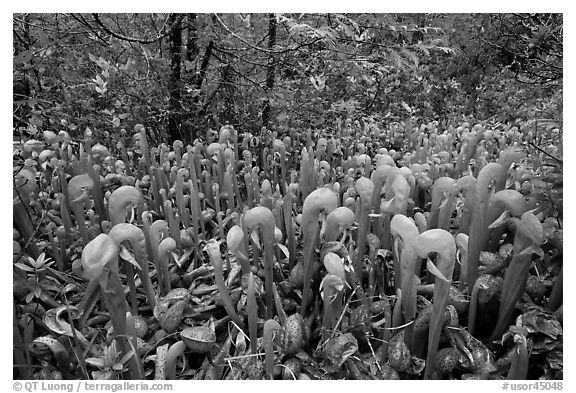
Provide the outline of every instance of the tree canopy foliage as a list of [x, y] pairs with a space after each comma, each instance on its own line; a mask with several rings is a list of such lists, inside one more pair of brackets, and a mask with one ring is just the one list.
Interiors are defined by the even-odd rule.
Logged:
[[262, 127], [288, 131], [292, 128], [328, 128], [345, 119], [355, 120], [370, 117], [383, 122], [402, 120], [411, 116], [448, 122], [464, 120], [468, 115], [478, 119], [508, 122], [537, 118], [562, 119], [563, 27], [561, 14], [15, 14], [13, 20], [14, 52], [14, 128], [16, 136], [42, 129], [84, 130], [87, 126], [102, 136], [142, 121], [149, 125], [158, 141], [179, 139], [189, 142], [226, 123], [258, 135]]

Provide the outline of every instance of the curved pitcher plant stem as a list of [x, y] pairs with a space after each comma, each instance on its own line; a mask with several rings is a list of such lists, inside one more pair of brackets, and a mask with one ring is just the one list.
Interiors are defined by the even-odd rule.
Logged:
[[236, 312], [229, 290], [226, 286], [224, 279], [223, 264], [220, 252], [219, 244], [215, 239], [210, 239], [206, 245], [205, 250], [209, 256], [214, 268], [214, 274], [217, 287], [222, 300], [223, 305], [231, 319], [241, 328], [244, 328], [244, 324]]
[[177, 250], [182, 250], [182, 241], [180, 236], [179, 223], [178, 217], [176, 217], [172, 204], [171, 200], [165, 200], [164, 205], [164, 211], [166, 216], [168, 220], [168, 225], [170, 236], [175, 242]]
[[427, 258], [429, 254], [433, 252], [437, 253], [436, 262], [436, 266], [429, 261], [427, 265], [427, 270], [435, 276], [435, 282], [433, 300], [433, 307], [429, 333], [426, 366], [424, 378], [429, 379], [435, 366], [436, 355], [449, 294], [455, 260], [456, 246], [454, 238], [449, 232], [441, 229], [430, 229], [418, 236], [415, 243], [414, 248], [417, 256], [421, 258]]
[[262, 206], [258, 206], [251, 209], [244, 214], [243, 223], [249, 230], [257, 229], [257, 225], [262, 225], [264, 256], [265, 283], [266, 301], [266, 319], [272, 319], [274, 307], [272, 286], [273, 282], [273, 268], [274, 248], [275, 240], [274, 236], [275, 230], [275, 222], [273, 214], [271, 210]]
[[265, 362], [266, 378], [272, 380], [274, 373], [274, 353], [273, 340], [275, 332], [280, 331], [281, 327], [279, 323], [273, 319], [269, 319], [264, 323], [263, 333], [264, 337], [265, 357]]
[[304, 242], [304, 253], [303, 257], [304, 269], [304, 281], [301, 312], [301, 316], [305, 315], [309, 301], [310, 293], [314, 249], [319, 229], [319, 215], [321, 211], [325, 210], [328, 214], [337, 207], [337, 197], [329, 188], [321, 188], [313, 191], [304, 200], [302, 216], [302, 223]]
[[[118, 249], [114, 240], [109, 236], [105, 234], [100, 234], [85, 246], [82, 252], [81, 264], [84, 269], [86, 278], [98, 282], [107, 307], [117, 340], [118, 345], [123, 356], [126, 356], [130, 351], [130, 345], [128, 342], [126, 326], [126, 316], [128, 312], [128, 305], [125, 298], [124, 289], [118, 275]], [[87, 292], [85, 296], [91, 296]]]
[[246, 303], [248, 318], [248, 324], [250, 343], [251, 354], [257, 354], [257, 306], [256, 301], [255, 278], [253, 272], [250, 272], [248, 278], [247, 298]]
[[168, 236], [168, 224], [163, 220], [156, 220], [149, 226], [148, 231], [148, 238], [153, 261], [156, 268], [158, 286], [162, 296], [168, 292], [164, 292], [165, 288], [164, 283], [167, 278], [164, 277], [164, 270], [159, 259], [159, 247], [162, 236]]
[[169, 380], [176, 380], [176, 366], [178, 357], [183, 355], [186, 348], [186, 344], [182, 341], [178, 341], [170, 346], [166, 355], [165, 371], [166, 379]]
[[490, 199], [488, 207], [488, 219], [490, 232], [487, 250], [491, 252], [497, 251], [500, 240], [505, 231], [506, 225], [501, 225], [506, 222], [509, 217], [519, 217], [529, 209], [526, 199], [520, 192], [511, 189], [507, 189], [496, 192]]
[[460, 219], [458, 223], [458, 231], [461, 233], [468, 234], [470, 230], [470, 225], [471, 223], [473, 210], [476, 202], [476, 198], [477, 190], [476, 186], [477, 182], [476, 178], [471, 175], [467, 175], [462, 177], [457, 180], [457, 186], [460, 192], [462, 192], [465, 197], [461, 215]]
[[500, 164], [496, 163], [488, 163], [479, 173], [476, 186], [476, 202], [473, 209], [473, 213], [469, 235], [468, 256], [468, 267], [466, 275], [468, 288], [472, 288], [478, 276], [478, 269], [480, 252], [482, 251], [486, 244], [488, 236], [488, 222], [487, 211], [490, 194], [490, 185], [498, 174], [501, 168]]
[[84, 205], [86, 200], [88, 200], [88, 195], [87, 190], [93, 189], [94, 183], [88, 174], [82, 174], [73, 177], [68, 184], [68, 192], [71, 198], [70, 202], [78, 228], [84, 244], [85, 246], [90, 240], [89, 234], [86, 227], [86, 223], [84, 213]]
[[[453, 200], [454, 196], [458, 191], [456, 180], [449, 177], [439, 177], [434, 183], [432, 187], [432, 200], [431, 204], [430, 215], [427, 226], [428, 229], [440, 228], [448, 230], [449, 228], [439, 226], [440, 219], [441, 202], [448, 203]], [[443, 224], [445, 225], [446, 218], [442, 217]], [[449, 195], [447, 201], [444, 195], [445, 193]]]
[[507, 377], [508, 380], [526, 380], [528, 376], [529, 366], [529, 357], [527, 341], [526, 337], [522, 334], [516, 333], [514, 336], [514, 340], [516, 344], [509, 371]]
[[163, 239], [160, 243], [158, 247], [158, 265], [157, 265], [162, 273], [162, 284], [160, 288], [161, 295], [164, 296], [171, 291], [170, 276], [169, 265], [170, 253], [177, 248], [176, 242], [172, 237], [168, 237]]
[[372, 208], [372, 195], [374, 191], [374, 185], [372, 181], [365, 177], [362, 177], [356, 181], [355, 188], [360, 198], [360, 213], [358, 225], [358, 234], [356, 243], [357, 245], [357, 253], [354, 262], [354, 268], [359, 281], [362, 282], [362, 275], [363, 271], [364, 257], [366, 250], [367, 240], [367, 236], [369, 232], [369, 226], [370, 222], [369, 213]]
[[[417, 239], [420, 235], [419, 231], [414, 222], [407, 217], [401, 214], [397, 214], [392, 218], [390, 228], [391, 233], [394, 239], [394, 245], [393, 247], [395, 259], [399, 260], [398, 264], [399, 268], [394, 279], [400, 283], [399, 288], [402, 294], [402, 306], [405, 322], [410, 322], [414, 320], [416, 316], [417, 294], [417, 285], [418, 279], [415, 274], [416, 256], [414, 247]], [[405, 336], [406, 342], [411, 348], [411, 342], [413, 323], [405, 329]]]
[[514, 310], [516, 303], [520, 298], [525, 289], [529, 271], [531, 267], [534, 253], [543, 257], [543, 252], [540, 246], [544, 241], [544, 236], [542, 225], [536, 216], [530, 210], [522, 215], [516, 231], [513, 248], [513, 255], [510, 264], [505, 273], [500, 306], [496, 325], [490, 339], [495, 340], [499, 339], [509, 325], [514, 316]]
[[116, 243], [118, 248], [123, 241], [127, 241], [130, 243], [135, 255], [135, 258], [141, 268], [138, 271], [141, 281], [146, 293], [148, 303], [153, 309], [155, 305], [155, 295], [149, 273], [148, 262], [146, 248], [146, 243], [143, 231], [134, 225], [126, 223], [121, 223], [114, 226], [108, 234]]
[[126, 220], [126, 206], [129, 202], [135, 207], [141, 200], [142, 196], [139, 190], [135, 187], [126, 185], [127, 186], [122, 186], [117, 189], [111, 194], [108, 204], [108, 209], [111, 222], [113, 226], [120, 223], [124, 223]]

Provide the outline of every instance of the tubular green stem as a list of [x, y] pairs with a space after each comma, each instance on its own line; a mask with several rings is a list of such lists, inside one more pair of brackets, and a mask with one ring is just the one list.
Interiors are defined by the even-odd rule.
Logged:
[[63, 272], [64, 272], [64, 268], [63, 261], [61, 258], [60, 248], [59, 248], [57, 243], [53, 235], [53, 231], [55, 228], [55, 224], [51, 222], [47, 227], [48, 231], [48, 237], [50, 245], [51, 250], [55, 260], [58, 271]]
[[[256, 241], [251, 235], [251, 231], [246, 225], [246, 232], [247, 230], [249, 244], [252, 250], [252, 255], [254, 262], [254, 267], [258, 272], [261, 268], [259, 263], [261, 255], [261, 251], [262, 251], [259, 244], [258, 245]], [[259, 238], [262, 238], [258, 228], [254, 229], [258, 234]]]
[[517, 228], [514, 240], [513, 256], [504, 276], [504, 280], [497, 323], [491, 336], [491, 340], [498, 340], [505, 331], [513, 317], [515, 305], [522, 295], [525, 289], [529, 271], [532, 264], [532, 254], [535, 253], [542, 255], [543, 253], [539, 246], [544, 242], [544, 237], [541, 223], [531, 211], [529, 211], [523, 214]]
[[175, 217], [175, 213], [172, 206], [172, 202], [169, 200], [164, 201], [164, 210], [168, 220], [168, 225], [170, 237], [175, 240], [176, 248], [182, 252], [182, 243], [180, 235], [179, 225], [179, 221], [177, 217]]
[[62, 226], [57, 228], [55, 232], [57, 237], [58, 248], [58, 252], [60, 255], [60, 259], [62, 262], [63, 270], [61, 271], [64, 271], [68, 266], [66, 255], [66, 235], [66, 230]]
[[[402, 305], [404, 314], [404, 318], [406, 322], [414, 320], [416, 316], [416, 307], [417, 297], [415, 281], [417, 279], [415, 275], [416, 257], [414, 249], [414, 245], [420, 233], [414, 222], [407, 217], [401, 214], [397, 214], [391, 219], [390, 229], [391, 233], [394, 238], [394, 253], [399, 261], [399, 268], [396, 274], [395, 281], [399, 281], [401, 291], [403, 295], [402, 300]], [[399, 241], [403, 246], [399, 247]]]
[[163, 270], [160, 264], [159, 257], [159, 253], [158, 249], [162, 235], [167, 236], [168, 234], [168, 226], [165, 220], [155, 220], [150, 226], [148, 230], [148, 238], [152, 257], [156, 268], [158, 280], [158, 285], [160, 289], [162, 289], [164, 280], [163, 274]]
[[470, 175], [465, 175], [467, 176], [462, 177], [457, 180], [457, 185], [459, 190], [463, 193], [465, 197], [464, 204], [461, 217], [458, 226], [458, 231], [461, 233], [468, 234], [470, 230], [470, 222], [471, 224], [473, 210], [476, 202], [476, 193], [477, 195], [476, 187], [477, 179]]
[[274, 352], [273, 343], [274, 333], [281, 330], [281, 327], [278, 322], [272, 319], [269, 319], [265, 322], [263, 332], [264, 336], [265, 358], [265, 366], [267, 379], [273, 380], [274, 370]]
[[142, 214], [142, 230], [144, 235], [147, 253], [155, 264], [156, 258], [152, 249], [152, 244], [150, 236], [150, 227], [153, 222], [152, 214], [148, 211], [144, 211]]
[[527, 346], [527, 342], [526, 338], [522, 335], [516, 335], [515, 339], [516, 343], [516, 349], [513, 356], [509, 372], [507, 376], [507, 380], [526, 380], [528, 375], [529, 363], [529, 356]]
[[[82, 252], [81, 262], [87, 277], [91, 280], [89, 286], [95, 288], [94, 283], [98, 283], [105, 301], [120, 350], [123, 356], [127, 355], [130, 351], [130, 346], [128, 342], [126, 327], [126, 316], [128, 311], [128, 307], [124, 293], [124, 289], [118, 275], [118, 249], [114, 240], [107, 235], [101, 234], [85, 246]], [[85, 296], [91, 297], [91, 293], [95, 291], [86, 291]]]
[[468, 249], [469, 235], [462, 233], [458, 233], [455, 238], [457, 247], [460, 251], [460, 259], [459, 282], [459, 287], [462, 291], [466, 285], [467, 279], [466, 275], [468, 270], [467, 264], [468, 266]]
[[[515, 190], [509, 189], [496, 192], [490, 199], [488, 207], [488, 222], [491, 224], [495, 222], [500, 215], [504, 214], [508, 214], [514, 217], [519, 217], [529, 209], [526, 199], [522, 194]], [[496, 252], [499, 246], [500, 240], [505, 231], [506, 227], [505, 225], [500, 225], [489, 230], [489, 238], [487, 250], [491, 252]]]
[[[323, 303], [324, 305], [322, 321], [323, 330], [322, 335], [322, 341], [327, 341], [334, 332], [338, 318], [342, 311], [343, 306], [342, 303], [343, 295], [342, 290], [338, 290], [333, 283], [324, 285], [324, 296]], [[329, 275], [335, 277], [338, 281], [338, 283], [342, 283], [341, 279], [337, 276]]]
[[157, 212], [163, 212], [162, 207], [163, 209], [162, 200], [160, 194], [160, 188], [157, 178], [156, 174], [158, 169], [154, 166], [148, 169], [150, 174], [150, 187], [154, 202], [155, 207]]
[[[192, 219], [192, 224], [195, 229], [195, 242], [198, 242], [198, 237], [201, 231], [204, 232], [204, 228], [203, 221], [201, 217], [201, 204], [200, 199], [198, 195], [199, 191], [196, 183], [191, 180], [189, 181], [190, 191], [190, 208]], [[198, 246], [196, 249], [198, 250]]]
[[19, 367], [16, 369], [18, 374], [21, 379], [30, 379], [31, 363], [31, 359], [30, 352], [28, 346], [24, 340], [22, 335], [18, 324], [18, 320], [16, 312], [16, 305], [17, 304], [13, 303], [13, 348], [13, 352], [14, 360], [15, 364], [24, 365], [28, 367]]
[[401, 173], [393, 179], [391, 186], [391, 191], [393, 196], [391, 201], [393, 201], [392, 206], [393, 214], [407, 214], [408, 202], [409, 195], [410, 191], [410, 186], [404, 174]]
[[[273, 283], [273, 287], [274, 297], [275, 304], [278, 315], [278, 318], [281, 324], [285, 326], [288, 318], [283, 308], [282, 301], [279, 294], [275, 283]], [[293, 314], [296, 315], [300, 315], [298, 314]]]
[[502, 287], [502, 299], [500, 304], [500, 308], [498, 312], [498, 320], [491, 336], [491, 340], [498, 340], [509, 326], [512, 319], [515, 305], [522, 295], [526, 287], [526, 283], [532, 260], [532, 254], [524, 254], [522, 255], [514, 255], [504, 276], [504, 283]]
[[257, 354], [257, 308], [256, 299], [255, 282], [255, 278], [253, 272], [250, 272], [248, 277], [247, 300], [248, 326], [249, 330], [250, 344], [252, 354]]
[[221, 144], [217, 153], [218, 175], [219, 184], [224, 184], [224, 176], [226, 169], [226, 162], [224, 152], [224, 146]]
[[186, 344], [182, 341], [178, 341], [170, 346], [166, 355], [166, 364], [165, 362], [166, 378], [168, 380], [176, 380], [176, 366], [178, 357], [183, 355], [186, 348]]
[[252, 176], [250, 171], [246, 171], [245, 175], [244, 176], [245, 185], [247, 192], [247, 199], [249, 209], [254, 207], [254, 197], [253, 193], [252, 180], [251, 178]]
[[273, 281], [273, 264], [274, 246], [275, 240], [274, 236], [275, 230], [275, 222], [273, 214], [271, 210], [262, 206], [258, 206], [251, 209], [245, 213], [243, 220], [244, 225], [249, 229], [255, 230], [258, 225], [262, 225], [262, 233], [263, 237], [262, 241], [264, 250], [265, 287], [266, 289], [266, 318], [270, 320], [273, 316], [274, 305], [273, 298], [273, 291], [272, 287]]
[[304, 254], [303, 258], [304, 268], [304, 281], [302, 301], [301, 314], [303, 317], [306, 312], [309, 300], [309, 295], [311, 282], [314, 248], [319, 227], [319, 213], [323, 210], [330, 212], [337, 207], [337, 197], [329, 188], [320, 188], [310, 193], [303, 202], [302, 223], [304, 242]]
[[176, 202], [180, 216], [185, 227], [186, 228], [190, 227], [189, 217], [185, 214], [184, 191], [184, 179], [188, 174], [188, 170], [185, 168], [180, 168], [177, 173], [175, 188], [175, 196]]
[[147, 137], [144, 126], [142, 124], [138, 124], [134, 126], [134, 131], [140, 134], [139, 146], [141, 155], [144, 157], [144, 160], [146, 171], [151, 176], [150, 168], [151, 170], [151, 162], [150, 151], [148, 147]]
[[286, 236], [288, 245], [289, 255], [289, 264], [290, 270], [295, 264], [296, 242], [294, 232], [292, 212], [292, 197], [289, 192], [285, 194], [283, 206], [283, 213], [284, 221], [286, 228]]
[[301, 154], [300, 169], [299, 183], [303, 202], [311, 191], [309, 184], [309, 180], [308, 175], [310, 171], [309, 169], [310, 163], [310, 158], [307, 151], [306, 147], [304, 147]]
[[57, 169], [60, 187], [60, 190], [64, 196], [64, 202], [66, 205], [68, 211], [72, 210], [71, 209], [69, 202], [71, 200], [70, 197], [68, 190], [66, 179], [66, 165], [64, 161], [60, 160], [59, 164]]
[[490, 184], [496, 177], [501, 167], [498, 163], [488, 163], [480, 172], [477, 180], [476, 189], [476, 202], [473, 208], [473, 213], [469, 236], [470, 238], [468, 252], [468, 269], [467, 274], [468, 288], [472, 288], [478, 276], [478, 269], [480, 253], [484, 248], [488, 239], [488, 220], [487, 213], [489, 194], [490, 190], [489, 188]]
[[244, 328], [244, 324], [236, 312], [229, 290], [226, 286], [224, 279], [223, 265], [218, 242], [217, 242], [211, 238], [206, 245], [205, 249], [209, 256], [214, 268], [214, 273], [216, 284], [224, 306], [229, 316], [239, 327]]
[[382, 206], [386, 206], [386, 201], [387, 202], [394, 198], [395, 191], [394, 189], [397, 184], [395, 180], [399, 176], [403, 176], [398, 167], [392, 167], [387, 173], [384, 188], [385, 202], [380, 201], [377, 212], [381, 213], [382, 215], [379, 219], [379, 226], [381, 229], [381, 236], [382, 248], [386, 249], [390, 249], [391, 245], [390, 243], [391, 239], [390, 228], [390, 224], [393, 213], [386, 212], [382, 210]]
[[162, 278], [161, 295], [164, 296], [170, 292], [171, 288], [170, 282], [169, 265], [169, 258], [170, 252], [177, 248], [176, 243], [174, 239], [169, 237], [163, 239], [160, 243], [158, 247], [158, 262], [157, 269], [162, 272]]
[[471, 335], [475, 336], [475, 329], [477, 313], [478, 305], [478, 298], [480, 290], [484, 288], [484, 281], [481, 276], [476, 281], [472, 289], [471, 293], [469, 309], [468, 318], [468, 331]]
[[438, 253], [437, 260], [435, 268], [431, 262], [427, 265], [429, 271], [433, 268], [437, 271], [433, 274], [436, 276], [435, 282], [433, 307], [430, 325], [426, 366], [424, 378], [428, 379], [434, 369], [437, 351], [444, 317], [444, 313], [448, 302], [449, 291], [454, 267], [454, 259], [456, 251], [456, 245], [453, 236], [447, 231], [440, 229], [431, 229], [418, 236], [414, 247], [417, 256], [421, 258], [427, 258], [429, 253], [434, 252]]
[[215, 205], [213, 193], [213, 186], [212, 177], [208, 171], [203, 171], [202, 176], [203, 174], [204, 184], [204, 194], [207, 201], [213, 206]]
[[89, 235], [87, 230], [84, 216], [83, 201], [78, 201], [76, 202], [72, 202], [72, 206], [77, 226], [79, 229], [82, 240], [84, 245], [88, 244], [90, 240]]
[[234, 156], [234, 160], [229, 169], [231, 174], [233, 189], [233, 196], [231, 200], [232, 209], [237, 208], [239, 212], [244, 208], [245, 202], [240, 191], [238, 180], [237, 166], [236, 161], [236, 156]]
[[261, 159], [262, 167], [264, 174], [266, 178], [271, 178], [270, 173], [268, 161], [269, 153], [269, 149], [268, 147], [264, 147], [261, 151]]
[[194, 155], [193, 153], [194, 160], [194, 164], [196, 171], [196, 179], [200, 180], [202, 176], [202, 169], [201, 171], [202, 165], [201, 167], [202, 151], [201, 144], [197, 144], [194, 148]]
[[360, 197], [360, 211], [357, 242], [357, 253], [354, 267], [359, 281], [362, 282], [363, 264], [366, 246], [367, 236], [369, 232], [370, 219], [368, 215], [372, 207], [372, 195], [374, 191], [374, 185], [372, 181], [362, 176], [355, 184], [355, 188]]
[[505, 189], [506, 181], [508, 176], [508, 172], [512, 164], [517, 161], [521, 160], [524, 156], [524, 152], [518, 147], [512, 146], [500, 152], [498, 162], [501, 166], [500, 172], [497, 176], [494, 187], [495, 193]]
[[285, 155], [285, 149], [282, 147], [280, 150], [280, 158], [281, 162], [280, 171], [280, 178], [281, 184], [280, 182], [281, 192], [284, 196], [288, 193], [286, 191], [287, 185], [288, 176], [287, 169]]
[[182, 164], [182, 149], [183, 145], [182, 141], [178, 140], [175, 140], [173, 144], [173, 148], [175, 153], [176, 165], [180, 168]]
[[127, 261], [123, 263], [126, 274], [126, 280], [128, 284], [130, 296], [131, 308], [132, 314], [138, 315], [138, 305], [137, 292], [134, 278], [135, 274], [134, 269], [131, 263]]
[[151, 307], [153, 309], [155, 305], [155, 296], [150, 277], [148, 263], [146, 248], [146, 242], [144, 232], [139, 228], [134, 225], [126, 223], [121, 223], [116, 225], [110, 230], [109, 235], [116, 243], [118, 247], [123, 241], [128, 241], [130, 244], [134, 252], [136, 260], [141, 268], [138, 272], [147, 297], [148, 303]]
[[[188, 207], [184, 207], [184, 215], [182, 218], [182, 220], [187, 222], [190, 223], [186, 226], [184, 226], [184, 229], [188, 229], [192, 226], [190, 225], [191, 219], [191, 215], [190, 210]], [[190, 202], [190, 197], [187, 195], [185, 195], [184, 200], [184, 206], [189, 206]]]
[[70, 204], [72, 207], [76, 222], [85, 246], [90, 241], [88, 232], [86, 226], [84, 215], [84, 203], [89, 200], [87, 190], [92, 189], [94, 184], [91, 178], [86, 174], [82, 174], [73, 177], [68, 184], [68, 192], [71, 198]]
[[224, 174], [224, 182], [222, 185], [223, 192], [227, 197], [224, 201], [222, 208], [221, 208], [224, 212], [229, 209], [234, 212], [235, 208], [235, 201], [234, 180], [235, 174], [233, 170], [233, 166], [229, 163]]
[[272, 183], [268, 179], [264, 179], [264, 180], [260, 189], [261, 190], [260, 205], [265, 207], [271, 210], [273, 210]]
[[382, 364], [386, 364], [388, 359], [388, 352], [389, 344], [391, 336], [392, 320], [392, 312], [390, 304], [386, 298], [384, 305], [384, 312], [385, 324], [382, 339], [382, 343], [379, 349], [379, 355], [380, 353], [379, 359]]
[[108, 218], [106, 210], [104, 206], [104, 197], [102, 191], [102, 185], [100, 181], [100, 176], [97, 171], [98, 165], [92, 165], [91, 162], [93, 160], [89, 160], [88, 173], [94, 184], [92, 190], [93, 195], [94, 199], [94, 205], [96, 212], [98, 215], [99, 225], [103, 220], [107, 220]]
[[131, 166], [131, 162], [128, 156], [126, 148], [124, 144], [120, 142], [119, 147], [121, 152], [122, 160], [124, 161], [126, 170], [126, 174], [129, 176], [134, 176]]
[[254, 201], [254, 205], [258, 205], [259, 201], [260, 190], [259, 181], [258, 182], [259, 176], [258, 169], [259, 168], [256, 167], [252, 168], [252, 182]]
[[414, 215], [414, 220], [417, 227], [420, 233], [424, 232], [428, 229], [427, 226], [426, 218], [424, 214], [420, 212], [416, 212]]
[[[218, 235], [221, 240], [225, 238], [223, 225], [222, 220], [222, 216], [224, 213], [221, 208], [220, 199], [221, 195], [220, 192], [220, 188], [218, 184], [214, 184], [213, 187], [214, 196], [215, 202], [215, 206], [216, 216], [218, 227]], [[227, 269], [230, 270], [230, 263], [229, 258], [227, 253], [226, 258]]]
[[196, 163], [194, 151], [193, 147], [189, 146], [187, 148], [189, 171], [190, 181], [191, 181], [193, 185], [194, 183], [196, 186], [198, 177], [197, 174]]
[[402, 325], [403, 324], [402, 311], [401, 313], [402, 307], [401, 308], [402, 300], [402, 294], [401, 289], [397, 289], [396, 294], [396, 301], [395, 305], [393, 309], [392, 320], [392, 328], [396, 328]]
[[452, 214], [456, 207], [455, 203], [456, 203], [456, 194], [449, 194], [445, 202], [441, 208], [440, 207], [439, 215], [438, 228], [448, 230], [450, 230], [450, 225]]
[[[454, 196], [458, 191], [456, 180], [449, 177], [441, 177], [436, 180], [432, 188], [432, 201], [429, 220], [427, 227], [429, 229], [439, 228], [448, 229], [439, 227], [440, 213], [440, 208], [444, 193], [449, 193], [449, 198]], [[445, 216], [441, 220], [446, 221]], [[451, 210], [449, 210], [449, 214], [451, 214]], [[447, 221], [449, 222], [449, 216]]]
[[236, 257], [241, 266], [243, 275], [248, 275], [250, 272], [250, 265], [245, 246], [244, 242], [245, 238], [243, 229], [239, 225], [234, 225], [228, 232], [226, 238], [228, 250], [232, 252]]

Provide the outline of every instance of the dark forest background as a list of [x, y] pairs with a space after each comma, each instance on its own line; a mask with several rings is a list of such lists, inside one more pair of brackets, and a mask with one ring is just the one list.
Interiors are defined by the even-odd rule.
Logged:
[[294, 129], [329, 129], [346, 120], [373, 121], [382, 124], [414, 118], [453, 124], [470, 118], [505, 123], [525, 122], [530, 119], [562, 120], [563, 22], [560, 14], [163, 14], [13, 14], [14, 133], [18, 137], [29, 137], [43, 129], [64, 130], [79, 136], [88, 126], [102, 141], [118, 130], [144, 122], [158, 142], [180, 140], [188, 143], [225, 124], [257, 135], [263, 127], [287, 133]]

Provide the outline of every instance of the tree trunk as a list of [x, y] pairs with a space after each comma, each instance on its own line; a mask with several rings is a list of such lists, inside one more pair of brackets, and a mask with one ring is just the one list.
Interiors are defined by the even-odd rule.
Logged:
[[210, 41], [207, 46], [202, 61], [200, 68], [200, 70], [196, 78], [195, 83], [197, 89], [200, 89], [204, 79], [209, 63], [210, 58], [212, 53], [212, 50], [214, 46], [214, 42]]
[[[275, 58], [273, 53], [270, 53], [268, 59], [267, 71], [266, 86], [266, 91], [268, 95], [274, 86], [275, 70]], [[272, 50], [276, 43], [276, 33], [277, 23], [275, 14], [271, 13], [269, 15], [269, 29], [268, 33], [269, 35], [268, 48]], [[268, 128], [269, 128], [271, 107], [269, 98], [266, 98], [262, 114], [262, 126]]]
[[195, 60], [199, 54], [199, 50], [197, 44], [198, 37], [197, 28], [197, 17], [196, 13], [192, 13], [187, 16], [188, 20], [187, 27], [188, 31], [187, 32], [187, 41], [186, 60], [191, 62]]
[[182, 21], [183, 15], [175, 13], [171, 14], [169, 23], [171, 27], [170, 38], [170, 63], [171, 71], [169, 81], [169, 104], [168, 133], [169, 143], [173, 143], [175, 140], [182, 139], [180, 130], [181, 126], [181, 115], [180, 111], [182, 107], [180, 102], [181, 100], [181, 61], [182, 39]]

